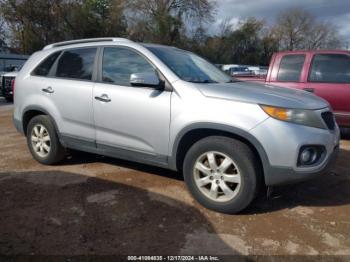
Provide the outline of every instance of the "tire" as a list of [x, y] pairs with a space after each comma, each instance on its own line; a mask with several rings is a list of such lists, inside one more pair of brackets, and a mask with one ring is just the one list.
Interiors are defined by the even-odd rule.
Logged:
[[[259, 176], [261, 176], [259, 168], [259, 163], [251, 149], [244, 143], [238, 140], [225, 137], [215, 136], [210, 136], [195, 143], [188, 151], [185, 157], [183, 165], [183, 170], [185, 181], [190, 191], [195, 199], [204, 206], [209, 209], [223, 213], [233, 214], [241, 211], [247, 207], [253, 200], [258, 192]], [[216, 165], [219, 168], [211, 168]], [[200, 187], [198, 183], [204, 183]], [[209, 161], [209, 159], [216, 159]], [[209, 170], [215, 170], [210, 172]]]
[[[65, 150], [60, 142], [54, 125], [50, 119], [50, 117], [46, 115], [39, 115], [32, 118], [29, 123], [27, 129], [27, 144], [30, 151], [32, 155], [39, 163], [47, 165], [51, 165], [60, 162], [65, 156]], [[39, 144], [39, 147], [34, 146]], [[46, 149], [49, 148], [49, 150]]]

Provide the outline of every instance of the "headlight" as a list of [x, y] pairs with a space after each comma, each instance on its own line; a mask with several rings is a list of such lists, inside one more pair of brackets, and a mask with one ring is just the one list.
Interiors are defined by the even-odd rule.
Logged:
[[312, 127], [325, 129], [326, 128], [320, 117], [312, 110], [294, 109], [275, 107], [273, 106], [261, 105], [261, 108], [270, 116], [276, 119], [283, 121], [291, 122], [297, 124], [304, 125]]

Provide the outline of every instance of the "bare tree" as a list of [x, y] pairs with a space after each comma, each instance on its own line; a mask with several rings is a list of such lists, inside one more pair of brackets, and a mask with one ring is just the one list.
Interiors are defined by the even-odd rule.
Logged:
[[333, 25], [329, 23], [327, 24], [316, 21], [312, 14], [302, 9], [296, 8], [292, 8], [284, 11], [278, 15], [274, 29], [273, 27], [274, 36], [279, 42], [280, 49], [285, 50], [307, 49], [311, 49], [334, 48], [339, 47], [340, 43], [339, 37], [336, 30]]
[[317, 23], [313, 28], [308, 34], [306, 38], [307, 39], [306, 44], [306, 49], [313, 49], [334, 48], [338, 48], [342, 47], [342, 41], [335, 28], [331, 25], [324, 23]]

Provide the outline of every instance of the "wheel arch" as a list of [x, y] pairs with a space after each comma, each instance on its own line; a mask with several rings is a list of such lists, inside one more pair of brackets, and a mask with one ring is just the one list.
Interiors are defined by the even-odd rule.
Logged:
[[191, 146], [196, 142], [206, 137], [211, 136], [223, 136], [233, 138], [241, 141], [248, 145], [252, 150], [256, 156], [260, 163], [265, 178], [265, 175], [269, 168], [269, 162], [267, 154], [265, 150], [259, 141], [252, 135], [248, 132], [244, 130], [230, 126], [225, 125], [221, 124], [209, 123], [197, 123], [188, 126], [182, 129], [176, 137], [173, 144], [171, 154], [169, 161], [169, 165], [171, 169], [177, 170], [181, 170], [182, 166], [186, 153]]
[[[58, 127], [56, 122], [49, 112], [43, 108], [39, 106], [28, 106], [23, 110], [22, 119], [22, 126], [24, 134], [25, 136], [27, 132], [27, 128], [30, 121], [33, 117], [40, 115], [47, 115], [50, 119], [54, 125], [55, 129], [58, 131]], [[58, 133], [57, 131], [58, 135], [59, 135], [59, 131]]]

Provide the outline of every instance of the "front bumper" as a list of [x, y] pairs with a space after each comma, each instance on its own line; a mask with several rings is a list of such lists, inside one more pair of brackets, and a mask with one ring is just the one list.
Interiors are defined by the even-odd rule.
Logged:
[[265, 182], [267, 186], [280, 185], [294, 183], [303, 181], [308, 180], [327, 173], [333, 168], [339, 152], [339, 146], [336, 146], [333, 151], [328, 157], [324, 163], [318, 168], [314, 170], [310, 171], [296, 171], [291, 168], [271, 166], [267, 168], [265, 178]]
[[[264, 171], [265, 184], [269, 186], [276, 185], [287, 184], [310, 179], [326, 172], [331, 168], [337, 156], [339, 149], [339, 142], [340, 134], [338, 126], [335, 126], [334, 130], [323, 129], [304, 126], [285, 122], [270, 118], [265, 121], [250, 131], [250, 132], [260, 143], [266, 154], [266, 158], [262, 160]], [[325, 157], [318, 163], [314, 165], [305, 167], [301, 167], [297, 165], [300, 148], [306, 145], [318, 145], [323, 146], [326, 150]]]

